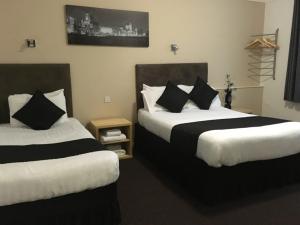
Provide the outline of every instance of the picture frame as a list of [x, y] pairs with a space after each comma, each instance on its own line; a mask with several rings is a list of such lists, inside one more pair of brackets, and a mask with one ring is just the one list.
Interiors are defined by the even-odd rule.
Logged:
[[66, 17], [67, 42], [71, 45], [90, 45], [113, 46], [144, 47], [149, 47], [149, 12], [143, 12], [111, 9], [98, 8], [72, 5], [65, 5]]

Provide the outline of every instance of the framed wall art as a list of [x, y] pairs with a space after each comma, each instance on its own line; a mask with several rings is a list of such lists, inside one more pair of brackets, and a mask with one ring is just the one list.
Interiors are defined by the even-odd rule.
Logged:
[[68, 44], [83, 45], [92, 45], [115, 46], [149, 47], [149, 14], [146, 12], [129, 11], [121, 10], [97, 8], [78, 6], [70, 5], [66, 5], [66, 23]]

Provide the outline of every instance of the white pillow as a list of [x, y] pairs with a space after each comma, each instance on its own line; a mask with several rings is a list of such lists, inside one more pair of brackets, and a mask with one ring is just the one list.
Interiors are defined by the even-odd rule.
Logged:
[[143, 97], [144, 107], [147, 111], [151, 113], [159, 111], [167, 111], [166, 109], [161, 106], [157, 104], [156, 103], [156, 102], [160, 96], [155, 95], [154, 93], [148, 90], [144, 90], [142, 91], [141, 92]]
[[194, 87], [195, 86], [182, 85], [178, 85], [178, 87], [184, 91], [189, 94], [191, 92]]
[[210, 109], [219, 108], [219, 107], [223, 107], [219, 96], [218, 94], [213, 100], [210, 106]]
[[143, 84], [143, 90], [147, 90], [148, 92], [148, 90], [153, 91], [159, 93], [160, 93], [161, 96], [164, 91], [166, 87], [167, 86], [149, 86], [145, 84]]
[[[184, 108], [184, 110], [197, 109], [198, 107], [194, 102], [189, 99], [184, 106], [183, 110]], [[192, 90], [193, 90], [194, 86], [182, 85], [178, 85], [179, 88], [189, 94]]]
[[143, 97], [144, 103], [144, 108], [151, 113], [159, 111], [167, 111], [167, 109], [155, 103], [157, 102], [157, 101], [163, 93], [166, 87], [167, 86], [150, 86], [143, 84], [143, 89], [141, 92]]
[[[32, 95], [28, 94], [13, 94], [15, 95], [10, 95], [8, 98], [10, 118], [10, 125], [13, 127], [22, 127], [26, 126], [26, 125], [15, 119], [11, 117], [18, 111], [31, 99]], [[68, 119], [66, 107], [66, 100], [64, 95], [64, 91], [65, 90], [61, 89], [56, 91], [44, 94], [46, 98], [47, 98], [57, 106], [66, 112], [55, 124], [64, 122]]]
[[141, 92], [143, 100], [144, 105], [144, 109], [151, 113], [152, 113], [151, 106], [151, 99], [147, 91], [146, 90], [142, 90]]

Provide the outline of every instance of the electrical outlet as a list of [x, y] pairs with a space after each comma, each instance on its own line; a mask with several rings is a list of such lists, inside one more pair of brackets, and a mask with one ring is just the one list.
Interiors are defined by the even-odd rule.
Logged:
[[112, 101], [110, 96], [105, 96], [104, 99], [104, 103], [111, 103]]

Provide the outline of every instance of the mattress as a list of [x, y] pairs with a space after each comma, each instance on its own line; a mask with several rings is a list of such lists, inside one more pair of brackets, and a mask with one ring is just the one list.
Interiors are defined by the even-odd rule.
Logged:
[[[20, 203], [52, 198], [93, 189], [115, 183], [119, 176], [119, 163], [118, 156], [114, 153], [110, 151], [95, 151], [82, 154], [75, 155], [68, 157], [33, 161], [6, 163], [0, 164], [0, 206], [10, 205]], [[13, 128], [6, 124], [0, 124], [0, 146], [13, 146], [44, 145], [56, 143], [62, 143], [70, 141], [93, 138], [91, 134], [75, 119], [70, 119], [66, 122], [55, 126], [48, 130], [42, 131], [35, 131], [28, 128]]]
[[[251, 161], [273, 159], [291, 155], [300, 152], [300, 147], [298, 143], [300, 136], [300, 123], [294, 122], [283, 123], [258, 127], [240, 128], [234, 129], [214, 130], [208, 131], [201, 134], [198, 139], [196, 157], [202, 159], [209, 165], [214, 167], [231, 166], [241, 163]], [[138, 117], [139, 124], [149, 131], [170, 143], [172, 128], [177, 125], [180, 124], [202, 121], [251, 117], [256, 115], [246, 114], [227, 109], [223, 107], [219, 107], [211, 110], [201, 110], [199, 109], [185, 110], [181, 113], [172, 113], [165, 111], [150, 113], [142, 109], [139, 110]]]

